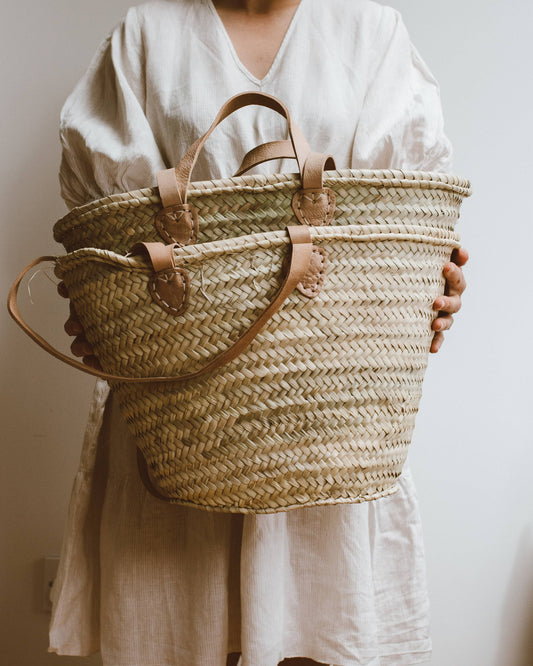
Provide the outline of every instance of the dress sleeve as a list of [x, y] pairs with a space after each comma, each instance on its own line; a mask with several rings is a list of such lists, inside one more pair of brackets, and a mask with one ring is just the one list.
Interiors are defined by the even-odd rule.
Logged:
[[87, 71], [67, 100], [61, 112], [60, 131], [62, 154], [59, 178], [62, 197], [70, 208], [113, 193], [154, 185], [156, 172], [165, 166], [145, 112], [145, 79], [142, 37], [135, 9], [131, 9], [121, 23], [100, 46]]
[[368, 85], [356, 132], [352, 162], [360, 168], [383, 169], [395, 168], [400, 169], [445, 172], [451, 170], [452, 147], [445, 134], [439, 88], [437, 82], [410, 41], [406, 28], [398, 12], [388, 7], [383, 7], [382, 17], [374, 42], [376, 56], [374, 65], [369, 73]]

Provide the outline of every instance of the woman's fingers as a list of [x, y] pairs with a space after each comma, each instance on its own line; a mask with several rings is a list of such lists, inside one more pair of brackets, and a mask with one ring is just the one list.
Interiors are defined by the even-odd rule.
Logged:
[[70, 303], [70, 312], [69, 317], [65, 323], [64, 328], [65, 332], [69, 335], [73, 336], [82, 335], [84, 332], [83, 327], [77, 316], [72, 303]]
[[444, 266], [443, 273], [446, 279], [445, 294], [448, 295], [462, 294], [466, 287], [466, 281], [461, 267], [452, 262], [450, 262]]
[[58, 294], [64, 298], [69, 298], [68, 290], [64, 282], [62, 281], [60, 282], [59, 282], [57, 286], [57, 290]]
[[84, 364], [98, 370], [102, 370], [101, 364], [99, 362], [96, 356], [92, 355], [88, 356], [84, 356], [82, 360]]
[[465, 265], [469, 258], [467, 250], [461, 247], [453, 250], [451, 257], [451, 261], [444, 266], [443, 273], [446, 280], [444, 295], [438, 297], [434, 302], [433, 307], [439, 314], [432, 324], [432, 330], [435, 332], [430, 349], [430, 353], [436, 353], [440, 348], [444, 340], [443, 332], [450, 329], [453, 324], [453, 319], [452, 315], [458, 312], [461, 307], [461, 296], [466, 288], [466, 281], [461, 267]]
[[[71, 336], [76, 336], [71, 345], [71, 350], [74, 356], [82, 357], [83, 364], [98, 370], [103, 370], [96, 356], [94, 356], [94, 350], [85, 337], [83, 327], [78, 318], [71, 301], [69, 305], [70, 310], [69, 317], [64, 325], [64, 329], [67, 334]], [[60, 296], [65, 298], [69, 298], [68, 290], [64, 282], [60, 282], [57, 286], [57, 290]]]
[[441, 296], [436, 299], [433, 306], [435, 310], [439, 310], [439, 316], [442, 311], [445, 315], [457, 313], [461, 307], [461, 296], [457, 294], [453, 296]]
[[74, 355], [78, 357], [82, 357], [82, 360], [85, 365], [101, 370], [101, 366], [96, 356], [94, 356], [93, 349], [86, 339], [84, 335], [77, 335], [71, 346], [71, 350]]
[[93, 348], [88, 342], [83, 334], [81, 335], [77, 335], [72, 343], [70, 348], [73, 354], [78, 357], [82, 357], [89, 356], [93, 355]]
[[83, 334], [83, 328], [81, 324], [78, 319], [69, 318], [64, 325], [64, 329], [67, 334], [71, 336], [74, 336]]
[[459, 266], [464, 266], [469, 259], [469, 255], [466, 249], [462, 247], [453, 250], [451, 257], [451, 262]]
[[434, 335], [430, 349], [430, 353], [437, 353], [439, 350], [444, 340], [444, 334], [441, 332], [439, 332]]
[[453, 317], [450, 315], [448, 315], [443, 317], [442, 316], [435, 320], [432, 325], [432, 330], [438, 332], [442, 332], [450, 329], [453, 324]]

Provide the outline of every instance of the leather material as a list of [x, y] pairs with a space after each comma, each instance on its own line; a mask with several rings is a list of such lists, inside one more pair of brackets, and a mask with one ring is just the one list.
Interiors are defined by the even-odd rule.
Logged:
[[328, 262], [326, 251], [320, 247], [313, 247], [313, 250], [309, 268], [302, 280], [297, 286], [297, 289], [304, 295], [310, 298], [316, 297], [319, 294], [323, 284]]
[[156, 273], [149, 283], [149, 289], [153, 299], [159, 304], [162, 309], [173, 315], [180, 315], [185, 309], [187, 305], [190, 285], [188, 275], [185, 270], [178, 268], [169, 269]]
[[[301, 281], [297, 284], [296, 289], [305, 296], [309, 298], [315, 298], [320, 292], [324, 282], [326, 270], [328, 265], [327, 252], [321, 247], [313, 246], [309, 267]], [[284, 261], [284, 269], [288, 265], [287, 256]]]
[[[132, 383], [155, 383], [184, 382], [199, 377], [208, 372], [212, 372], [237, 357], [253, 340], [278, 310], [305, 275], [310, 264], [313, 247], [308, 226], [290, 226], [286, 228], [291, 244], [289, 267], [281, 285], [270, 303], [253, 324], [227, 349], [213, 358], [209, 363], [197, 371], [178, 377], [167, 376], [153, 377], [128, 377], [115, 375], [89, 367], [57, 350], [24, 321], [18, 307], [17, 297], [22, 280], [30, 270], [41, 263], [49, 261], [55, 262], [58, 258], [51, 256], [41, 257], [31, 262], [16, 278], [9, 291], [7, 306], [10, 315], [23, 331], [43, 349], [59, 360], [87, 374], [115, 382]], [[132, 252], [148, 251], [155, 271], [165, 271], [174, 266], [173, 253], [174, 246], [170, 245], [166, 246], [161, 243], [140, 243], [133, 247]]]
[[292, 145], [293, 144], [288, 140], [268, 142], [257, 146], [248, 152], [243, 159], [237, 171], [235, 172], [234, 177], [239, 177], [254, 167], [265, 162], [277, 159], [296, 159]]
[[[282, 159], [296, 159], [291, 142], [286, 140], [268, 142], [255, 147], [246, 154], [239, 168], [234, 175], [234, 177], [242, 176], [245, 172], [262, 163], [273, 160]], [[323, 170], [336, 170], [335, 160], [332, 155], [310, 152], [307, 157], [301, 174], [305, 174], [305, 180], [307, 189], [314, 188], [322, 188]]]
[[143, 250], [147, 252], [155, 272], [153, 276], [149, 281], [148, 287], [154, 301], [163, 309], [171, 315], [179, 315], [184, 311], [187, 305], [190, 288], [189, 275], [185, 269], [176, 267], [173, 253], [174, 245], [165, 245], [157, 243], [140, 243], [133, 247], [133, 253]]
[[177, 185], [175, 169], [166, 169], [168, 170], [159, 171], [156, 175], [160, 197], [164, 208], [170, 208], [174, 206], [182, 206], [185, 202], [181, 198], [177, 189]]
[[[323, 175], [324, 169], [335, 169], [336, 165], [333, 156], [311, 152], [308, 156], [304, 165], [304, 171], [308, 187], [295, 193], [293, 197], [292, 206], [295, 214], [300, 223], [315, 226], [328, 225], [334, 217], [336, 201], [335, 193], [331, 189], [323, 187]], [[235, 176], [239, 176], [255, 166], [264, 162], [276, 159], [295, 159], [291, 143], [287, 141], [273, 141], [258, 146], [247, 153]]]
[[313, 190], [299, 190], [294, 193], [292, 200], [292, 208], [297, 218], [301, 224], [313, 226], [322, 226], [330, 224], [334, 215], [336, 203], [335, 193], [329, 188], [322, 188]]
[[175, 268], [174, 252], [173, 252], [175, 245], [168, 245], [158, 242], [142, 242], [134, 245], [130, 250], [129, 255], [135, 255], [144, 254], [150, 261], [155, 272], [166, 271], [164, 270]]
[[182, 246], [197, 242], [198, 236], [198, 214], [195, 208], [187, 204], [176, 204], [159, 211], [154, 217], [154, 224], [161, 238], [168, 244], [173, 243]]
[[313, 189], [321, 189], [323, 186], [323, 174], [324, 170], [334, 170], [336, 167], [334, 159], [331, 155], [312, 152], [310, 152], [307, 157], [302, 172], [302, 189], [310, 190]]
[[175, 169], [169, 169], [159, 173], [157, 179], [163, 207], [187, 203], [187, 190], [193, 169], [202, 148], [213, 131], [224, 119], [237, 110], [249, 105], [265, 106], [279, 113], [288, 121], [289, 133], [294, 153], [298, 162], [299, 170], [302, 175], [305, 162], [311, 151], [307, 142], [301, 131], [292, 120], [286, 106], [276, 98], [268, 94], [255, 92], [245, 92], [230, 98], [222, 107], [207, 132], [191, 145]]

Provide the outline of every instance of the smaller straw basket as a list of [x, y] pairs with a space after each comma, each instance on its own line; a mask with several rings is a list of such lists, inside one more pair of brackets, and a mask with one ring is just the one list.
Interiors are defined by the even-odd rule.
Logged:
[[[454, 229], [462, 199], [470, 194], [469, 182], [453, 176], [411, 172], [334, 170], [331, 159], [311, 152], [281, 102], [263, 94], [246, 93], [228, 101], [206, 135], [194, 143], [178, 167], [160, 175], [158, 189], [116, 195], [74, 211], [56, 225], [55, 234], [67, 247], [68, 255], [55, 259], [55, 274], [67, 284], [69, 294], [141, 451], [140, 470], [151, 492], [166, 500], [214, 510], [236, 512], [275, 512], [303, 506], [367, 501], [393, 493], [410, 445], [432, 338], [433, 301], [445, 288], [441, 270], [460, 241]], [[291, 139], [252, 151], [248, 164], [289, 153], [298, 159], [300, 174], [249, 176], [189, 184], [190, 173], [204, 142], [216, 124], [234, 110], [250, 103], [266, 105], [287, 117]], [[10, 310], [20, 320], [11, 293]]]

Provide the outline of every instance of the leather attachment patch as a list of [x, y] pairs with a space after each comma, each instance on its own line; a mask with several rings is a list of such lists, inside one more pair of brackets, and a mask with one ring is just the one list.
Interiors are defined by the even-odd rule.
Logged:
[[335, 212], [336, 198], [334, 191], [329, 188], [324, 188], [320, 189], [315, 189], [299, 190], [294, 193], [292, 200], [292, 207], [295, 214], [300, 223], [312, 226], [321, 226], [328, 225], [331, 221]]
[[174, 243], [183, 246], [196, 242], [198, 237], [198, 215], [196, 209], [188, 204], [177, 204], [162, 209], [154, 216], [154, 224], [159, 234], [166, 243]]
[[[326, 251], [321, 247], [313, 246], [309, 267], [306, 273], [296, 288], [302, 294], [309, 298], [315, 297], [320, 293], [324, 280], [326, 270], [328, 265], [328, 261]], [[289, 257], [286, 256], [283, 263], [283, 271], [288, 270], [289, 261]]]
[[188, 274], [183, 268], [167, 268], [156, 273], [151, 278], [148, 286], [153, 299], [167, 312], [172, 315], [179, 315], [185, 310], [188, 301], [190, 282]]

